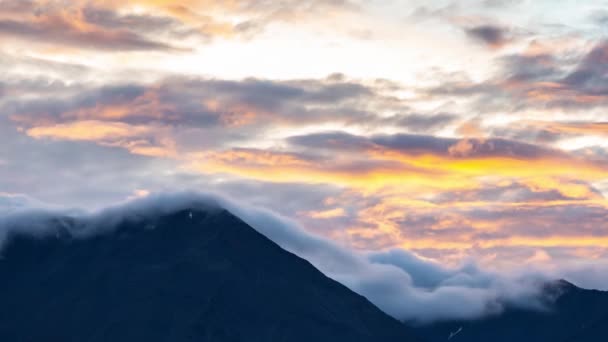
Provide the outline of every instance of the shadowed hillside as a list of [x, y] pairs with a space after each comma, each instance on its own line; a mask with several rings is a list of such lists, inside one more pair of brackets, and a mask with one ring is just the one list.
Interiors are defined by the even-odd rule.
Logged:
[[521, 342], [603, 342], [608, 340], [608, 292], [581, 289], [566, 281], [560, 280], [545, 287], [548, 297], [557, 298], [554, 303], [550, 304], [547, 311], [542, 312], [519, 309], [509, 309], [501, 315], [473, 321], [455, 321], [438, 323], [419, 328], [419, 333], [434, 342], [444, 341], [465, 342], [485, 342], [489, 341], [500, 342], [516, 341]]
[[44, 238], [34, 238], [28, 235], [14, 235], [2, 251], [0, 265], [0, 340], [5, 341], [262, 341], [418, 341], [408, 328], [379, 310], [364, 298], [325, 276], [306, 261], [286, 251], [225, 210], [182, 210], [158, 218], [123, 222], [113, 231], [84, 239], [74, 238], [72, 232], [78, 229], [78, 220], [62, 220], [54, 235]]

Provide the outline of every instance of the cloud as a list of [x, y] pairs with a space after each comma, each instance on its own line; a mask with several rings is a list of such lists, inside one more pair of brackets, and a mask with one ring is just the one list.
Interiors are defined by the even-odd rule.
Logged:
[[435, 114], [411, 114], [398, 118], [394, 124], [409, 128], [413, 131], [418, 132], [430, 132], [443, 128], [452, 123], [458, 120], [458, 115], [440, 112]]
[[31, 128], [27, 130], [27, 135], [36, 139], [47, 138], [58, 140], [81, 141], [95, 141], [101, 145], [108, 146], [118, 146], [126, 149], [135, 154], [160, 157], [169, 157], [175, 155], [175, 150], [173, 142], [162, 138], [162, 129], [156, 129], [152, 127], [137, 125], [130, 125], [118, 122], [106, 122], [91, 120], [86, 121], [78, 121], [70, 123]]
[[230, 80], [178, 77], [172, 77], [149, 83], [112, 84], [104, 86], [93, 86], [89, 84], [54, 82], [43, 86], [40, 82], [7, 83], [6, 91], [17, 96], [8, 97], [0, 103], [0, 107], [21, 131], [33, 137], [60, 140], [91, 141], [106, 146], [120, 146], [134, 153], [149, 155], [168, 156], [205, 149], [239, 145], [262, 139], [272, 139], [267, 133], [280, 125], [287, 131], [318, 125], [349, 126], [358, 129], [379, 129], [393, 124], [404, 130], [424, 130], [430, 132], [442, 128], [455, 120], [454, 116], [444, 113], [409, 113], [407, 105], [393, 95], [394, 89], [381, 83], [334, 78], [279, 81], [259, 79]]
[[22, 17], [21, 21], [9, 16], [3, 16], [0, 9], [0, 36], [21, 39], [31, 42], [60, 44], [81, 49], [91, 49], [111, 51], [128, 51], [147, 50], [170, 51], [179, 51], [180, 49], [159, 41], [149, 39], [145, 36], [126, 27], [107, 27], [96, 25], [96, 23], [87, 21], [88, 17], [69, 11], [47, 10], [32, 6], [28, 12], [35, 12], [35, 15]]
[[[428, 173], [432, 170], [437, 172], [451, 169], [451, 165], [470, 165], [467, 169], [459, 168], [459, 172], [470, 173], [475, 173], [476, 168], [486, 164], [493, 164], [492, 172], [496, 175], [506, 175], [515, 176], [524, 170], [517, 171], [515, 165], [524, 162], [530, 165], [537, 162], [545, 165], [553, 163], [559, 160], [568, 160], [573, 163], [587, 164], [589, 168], [601, 173], [605, 166], [603, 162], [586, 161], [575, 155], [570, 155], [566, 152], [548, 147], [499, 138], [445, 138], [428, 135], [404, 134], [361, 136], [340, 132], [326, 132], [290, 137], [287, 141], [296, 146], [301, 146], [313, 149], [365, 153], [374, 158], [400, 161], [411, 166], [411, 170], [422, 170], [429, 166]], [[547, 175], [547, 171], [543, 170], [543, 174]]]
[[474, 27], [465, 29], [466, 34], [473, 39], [482, 43], [492, 48], [500, 48], [509, 42], [507, 30], [501, 27], [490, 25], [482, 25]]
[[40, 127], [36, 127], [28, 130], [28, 135], [36, 138], [45, 137], [52, 137], [65, 140], [102, 140], [111, 138], [114, 139], [119, 139], [130, 136], [144, 133], [141, 129], [120, 123], [104, 123], [96, 121], [80, 121], [72, 124], [60, 124], [52, 126]]
[[394, 251], [366, 256], [341, 247], [330, 241], [304, 232], [296, 223], [266, 210], [249, 206], [212, 194], [179, 193], [150, 196], [92, 213], [77, 211], [23, 210], [0, 219], [0, 241], [4, 241], [14, 234], [31, 234], [42, 237], [58, 233], [58, 229], [77, 238], [85, 238], [98, 234], [109, 234], [114, 227], [124, 220], [137, 221], [189, 208], [227, 209], [284, 248], [306, 259], [327, 275], [341, 282], [353, 290], [365, 296], [385, 311], [399, 319], [421, 323], [441, 319], [468, 319], [498, 313], [507, 305], [534, 308], [542, 307], [544, 298], [538, 293], [542, 278], [516, 277], [507, 277], [483, 271], [470, 264], [456, 269], [444, 269], [436, 264], [424, 261], [404, 251]]
[[12, 113], [20, 121], [30, 121], [34, 123], [42, 118], [49, 121], [62, 122], [76, 119], [121, 120], [128, 123], [161, 122], [166, 124], [206, 126], [218, 125], [231, 126], [246, 126], [259, 125], [270, 119], [286, 125], [332, 122], [357, 123], [367, 119], [378, 124], [383, 123], [376, 111], [396, 110], [404, 107], [382, 88], [353, 81], [307, 80], [276, 81], [251, 78], [239, 81], [196, 78], [175, 77], [165, 79], [154, 84], [139, 84], [115, 85], [96, 88], [86, 87], [71, 97], [44, 99], [26, 102], [14, 101]]
[[[4, 164], [0, 165], [0, 190], [11, 193], [26, 193], [47, 202], [64, 205], [68, 204], [95, 207], [117, 199], [124, 198], [136, 189], [151, 187], [159, 190], [169, 186], [169, 182], [175, 182], [180, 173], [175, 171], [170, 163], [162, 159], [132, 154], [121, 148], [109, 146], [102, 146], [86, 141], [78, 142], [52, 139], [36, 140], [18, 131], [11, 125], [6, 117], [1, 117], [0, 122], [0, 135], [5, 139], [0, 152], [0, 159], [5, 160]], [[95, 192], [95, 196], [89, 195]]]
[[8, 215], [12, 213], [30, 209], [35, 208], [52, 208], [43, 202], [34, 199], [28, 196], [22, 194], [0, 193], [0, 215]]
[[175, 19], [167, 16], [163, 16], [145, 13], [141, 14], [134, 14], [130, 13], [122, 15], [111, 9], [98, 7], [89, 6], [82, 9], [82, 16], [86, 22], [102, 27], [108, 28], [133, 30], [139, 32], [151, 32], [164, 34], [179, 29], [180, 23]]
[[[236, 186], [245, 186], [260, 205], [282, 206], [281, 213], [296, 219], [309, 229], [362, 250], [406, 247], [426, 256], [454, 262], [474, 248], [483, 256], [501, 243], [513, 249], [532, 247], [553, 247], [561, 243], [573, 248], [585, 248], [604, 243], [605, 236], [585, 224], [585, 234], [572, 235], [557, 227], [552, 235], [546, 225], [572, 229], [566, 214], [588, 213], [600, 219], [607, 203], [592, 184], [606, 178], [606, 154], [559, 150], [540, 140], [531, 140], [524, 135], [497, 134], [486, 122], [475, 123], [475, 129], [461, 129], [462, 116], [438, 109], [423, 112], [413, 111], [398, 94], [401, 88], [383, 81], [352, 80], [338, 74], [322, 79], [271, 80], [259, 79], [227, 80], [191, 77], [171, 77], [148, 83], [61, 85], [48, 86], [52, 96], [27, 83], [20, 88], [26, 95], [7, 99], [0, 107], [10, 118], [3, 125], [9, 140], [24, 142], [3, 152], [0, 158], [14, 162], [0, 174], [26, 179], [18, 184], [1, 183], [7, 191], [33, 192], [53, 201], [52, 193], [73, 203], [75, 195], [87, 196], [84, 188], [102, 192], [99, 202], [111, 194], [123, 199], [137, 189], [160, 190], [193, 186], [222, 190], [232, 181], [231, 193], [241, 196]], [[42, 186], [51, 175], [62, 181], [81, 185], [72, 187]], [[61, 146], [85, 160], [79, 164], [50, 146]], [[50, 175], [37, 180], [31, 165], [45, 165]], [[518, 79], [537, 79], [543, 73], [521, 72]], [[306, 188], [324, 191], [324, 196], [313, 196]], [[294, 201], [286, 193], [302, 196], [307, 200]], [[89, 160], [100, 152], [102, 163]], [[521, 214], [520, 221], [502, 214]], [[57, 156], [56, 161], [35, 155]], [[109, 171], [115, 164], [122, 174]], [[509, 238], [508, 229], [520, 234]], [[93, 176], [100, 184], [87, 182]], [[576, 209], [572, 212], [563, 209], [568, 206]], [[324, 202], [332, 196], [335, 203]], [[140, 175], [141, 170], [155, 170]], [[543, 213], [535, 219], [533, 212]]]
[[[601, 199], [601, 194], [587, 183], [579, 181], [563, 178], [554, 180], [546, 179], [525, 179], [517, 182], [513, 181], [505, 181], [499, 184], [494, 184], [466, 191], [452, 192], [445, 192], [433, 199], [433, 202], [440, 203], [451, 203], [476, 201], [489, 203], [513, 203], [517, 202], [524, 203], [548, 203], [553, 202], [594, 199]], [[560, 183], [561, 186], [555, 186], [555, 183]]]
[[608, 41], [602, 41], [592, 48], [579, 64], [575, 70], [567, 75], [562, 81], [563, 85], [577, 91], [589, 101], [594, 101], [598, 97], [605, 96], [608, 92], [608, 76], [606, 76], [608, 69], [606, 65], [608, 61]]
[[432, 289], [441, 285], [444, 281], [452, 276], [451, 272], [440, 265], [433, 262], [424, 260], [410, 252], [395, 249], [386, 252], [372, 253], [369, 256], [369, 260], [374, 263], [380, 264], [393, 265], [403, 270], [409, 274], [412, 280], [413, 285], [420, 288]]
[[519, 4], [523, 2], [522, 0], [483, 0], [483, 5], [492, 8], [502, 8], [514, 6]]
[[561, 44], [568, 48], [559, 48], [560, 41], [545, 45], [533, 40], [527, 50], [517, 54], [503, 56], [498, 60], [502, 71], [482, 82], [460, 81], [447, 81], [438, 86], [423, 91], [432, 96], [477, 96], [475, 103], [476, 110], [520, 112], [527, 109], [578, 110], [588, 110], [605, 107], [608, 88], [605, 63], [608, 49], [608, 44], [604, 41], [596, 41], [591, 48], [580, 42], [573, 49], [568, 41], [564, 40]]
[[608, 136], [608, 123], [601, 121], [552, 121], [530, 120], [523, 120], [512, 123], [509, 128], [497, 128], [493, 130], [492, 134], [502, 136], [506, 138], [533, 141], [546, 144], [557, 143], [568, 139], [579, 138], [600, 138]]
[[[59, 44], [73, 49], [112, 52], [144, 51], [183, 52], [191, 51], [198, 45], [208, 43], [216, 39], [248, 39], [260, 33], [271, 23], [295, 21], [306, 22], [320, 18], [320, 13], [337, 15], [356, 11], [356, 6], [349, 1], [331, 1], [323, 0], [289, 1], [273, 4], [254, 0], [230, 2], [186, 1], [179, 4], [167, 1], [138, 0], [127, 3], [112, 0], [74, 1], [68, 2], [60, 0], [35, 0], [31, 1], [13, 0], [4, 0], [0, 9], [0, 36], [16, 39], [24, 43]], [[184, 46], [178, 46], [174, 41], [179, 41]]]
[[[362, 253], [406, 249], [416, 255], [404, 256], [388, 252], [384, 259], [407, 269], [414, 286], [426, 289], [460, 271], [462, 261], [473, 257], [481, 267], [498, 269], [537, 264], [599, 263], [608, 256], [606, 229], [608, 153], [606, 149], [605, 42], [596, 34], [605, 14], [600, 11], [570, 17], [593, 20], [589, 25], [563, 16], [564, 6], [549, 7], [518, 0], [476, 0], [467, 6], [455, 1], [428, 2], [417, 10], [401, 1], [392, 3], [324, 0], [243, 1], [93, 0], [0, 0], [1, 65], [7, 65], [0, 77], [0, 190], [9, 193], [25, 193], [48, 202], [94, 208], [148, 191], [203, 189], [221, 192], [276, 211], [314, 232]], [[412, 267], [418, 255], [448, 265], [420, 277]], [[10, 210], [29, 205], [27, 199], [14, 195], [3, 205]], [[302, 53], [283, 48], [292, 36], [303, 37], [296, 44]], [[374, 39], [352, 39], [354, 32], [372, 34]], [[389, 14], [414, 12], [404, 21]], [[187, 75], [168, 75], [169, 71], [184, 70]], [[424, 258], [421, 269], [434, 269]], [[599, 276], [585, 282], [601, 285]], [[385, 306], [390, 307], [393, 297], [387, 296]], [[565, 10], [576, 14], [576, 6]], [[261, 63], [239, 63], [254, 59]]]
[[323, 211], [314, 211], [306, 213], [306, 215], [307, 215], [314, 219], [329, 219], [346, 216], [345, 210], [342, 208], [333, 208], [335, 209], [331, 209]]

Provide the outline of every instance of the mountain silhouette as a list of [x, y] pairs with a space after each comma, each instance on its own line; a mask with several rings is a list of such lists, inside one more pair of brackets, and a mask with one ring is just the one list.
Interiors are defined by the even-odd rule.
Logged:
[[499, 315], [472, 321], [452, 321], [436, 323], [418, 328], [418, 333], [432, 342], [446, 341], [459, 342], [508, 342], [603, 342], [608, 341], [608, 292], [582, 289], [564, 280], [560, 280], [548, 284], [543, 288], [548, 298], [552, 298], [546, 310], [539, 311], [511, 308]]
[[59, 218], [48, 222], [57, 226], [52, 234], [42, 237], [15, 233], [1, 251], [0, 266], [0, 341], [60, 341], [64, 342], [125, 341], [212, 341], [285, 342], [314, 341], [408, 342], [419, 341], [411, 329], [382, 312], [366, 299], [324, 275], [308, 262], [286, 251], [227, 211], [189, 208], [151, 219], [125, 220], [109, 232], [100, 232], [86, 238], [75, 236], [79, 226], [78, 219]]

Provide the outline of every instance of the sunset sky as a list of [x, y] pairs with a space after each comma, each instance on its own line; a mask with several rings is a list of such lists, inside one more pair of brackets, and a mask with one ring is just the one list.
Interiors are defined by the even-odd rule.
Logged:
[[581, 268], [608, 262], [608, 1], [542, 0], [289, 0], [163, 1], [0, 0], [0, 213], [38, 204], [93, 209], [153, 193], [185, 190], [218, 193], [268, 209], [298, 222], [304, 229], [352, 249], [369, 252], [401, 248], [450, 266], [471, 260], [487, 267]]

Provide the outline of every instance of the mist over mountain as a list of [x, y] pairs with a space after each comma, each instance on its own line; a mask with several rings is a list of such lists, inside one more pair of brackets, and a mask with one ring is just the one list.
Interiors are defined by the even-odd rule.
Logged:
[[363, 297], [324, 275], [306, 261], [284, 250], [226, 210], [219, 208], [191, 208], [145, 217], [133, 217], [117, 222], [112, 232], [92, 234], [82, 238], [83, 222], [65, 217], [48, 218], [46, 224], [54, 226], [51, 234], [34, 235], [17, 231], [10, 234], [2, 252], [0, 266], [0, 339], [6, 341], [324, 341], [419, 341], [407, 327], [381, 311]]
[[[573, 324], [560, 324], [559, 336], [597, 336], [594, 329], [576, 330], [574, 326], [601, 327], [604, 311], [603, 292], [582, 290], [568, 283], [547, 286], [546, 275], [529, 273], [525, 278], [506, 278], [480, 269], [473, 264], [451, 269], [417, 257], [402, 249], [368, 254], [357, 253], [323, 238], [309, 234], [290, 221], [267, 210], [244, 205], [217, 195], [194, 193], [176, 193], [151, 196], [90, 213], [77, 210], [24, 209], [0, 216], [0, 267], [2, 306], [10, 309], [0, 313], [1, 333], [15, 338], [30, 325], [39, 323], [43, 332], [61, 335], [70, 327], [88, 327], [80, 331], [84, 339], [100, 340], [132, 326], [126, 323], [136, 316], [133, 327], [153, 324], [161, 330], [155, 333], [175, 341], [189, 334], [222, 340], [241, 337], [220, 332], [230, 320], [239, 321], [245, 316], [287, 319], [292, 313], [301, 324], [309, 319], [330, 324], [316, 333], [338, 339], [345, 337], [364, 339], [383, 331], [392, 339], [391, 330], [415, 340], [414, 333], [431, 341], [442, 341], [457, 331], [473, 341], [495, 339], [497, 334], [529, 341], [516, 333], [530, 321], [538, 321], [537, 337], [554, 336], [547, 332], [556, 317], [564, 317]], [[577, 293], [594, 295], [577, 297], [569, 302], [591, 303], [595, 311], [585, 311], [575, 305], [563, 305], [565, 299]], [[257, 336], [267, 336], [266, 323], [258, 320]], [[213, 290], [222, 295], [218, 305], [209, 307]], [[216, 324], [211, 328], [192, 328], [202, 321]], [[241, 325], [242, 333], [255, 331], [249, 325]], [[406, 322], [413, 330], [400, 325], [395, 328], [395, 321]], [[256, 312], [258, 308], [270, 309], [266, 316]], [[369, 318], [374, 324], [362, 330]], [[211, 310], [206, 317], [202, 312], [202, 307]], [[321, 283], [322, 290], [310, 290]], [[367, 300], [385, 312], [375, 309]], [[92, 326], [102, 322], [104, 327]]]
[[546, 310], [526, 310], [519, 308], [508, 308], [501, 314], [474, 320], [461, 321], [455, 320], [426, 325], [417, 328], [418, 333], [432, 342], [448, 341], [463, 342], [483, 342], [488, 341], [505, 342], [509, 341], [560, 342], [604, 342], [608, 333], [608, 292], [582, 289], [564, 280], [560, 280], [545, 284], [544, 290], [548, 299]]
[[15, 341], [60, 340], [64, 341], [149, 340], [263, 341], [267, 340], [306, 341], [315, 339], [343, 341], [418, 341], [420, 336], [430, 342], [450, 339], [466, 341], [600, 341], [608, 315], [608, 297], [605, 292], [584, 290], [564, 281], [548, 283], [542, 275], [509, 281], [470, 265], [457, 269], [449, 269], [398, 250], [359, 255], [322, 238], [308, 234], [289, 221], [262, 209], [248, 207], [218, 196], [189, 193], [178, 193], [150, 197], [125, 203], [93, 213], [71, 210], [30, 209], [16, 211], [0, 217], [0, 305], [7, 309], [0, 312], [0, 338]]
[[75, 239], [85, 239], [111, 233], [126, 221], [143, 227], [142, 222], [154, 221], [160, 217], [191, 208], [206, 210], [221, 208], [226, 209], [284, 249], [308, 261], [327, 276], [339, 282], [355, 292], [364, 296], [386, 313], [401, 321], [424, 323], [438, 320], [471, 319], [501, 312], [507, 306], [539, 308], [543, 303], [539, 286], [546, 279], [543, 274], [525, 272], [524, 277], [513, 277], [483, 270], [474, 263], [466, 263], [459, 267], [449, 268], [428, 260], [422, 259], [406, 250], [391, 250], [369, 254], [355, 251], [325, 238], [308, 233], [293, 221], [265, 209], [255, 207], [214, 194], [182, 192], [178, 193], [162, 193], [123, 203], [94, 212], [71, 210], [25, 208], [0, 217], [0, 246], [13, 234], [24, 234], [39, 237], [52, 237], [58, 235], [67, 235]]

